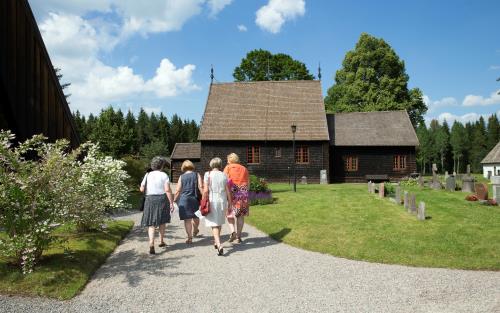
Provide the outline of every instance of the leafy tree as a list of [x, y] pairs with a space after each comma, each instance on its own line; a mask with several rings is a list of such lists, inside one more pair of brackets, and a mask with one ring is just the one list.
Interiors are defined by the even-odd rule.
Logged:
[[325, 102], [327, 111], [336, 112], [352, 112], [398, 110], [407, 110], [412, 122], [415, 127], [424, 121], [422, 116], [426, 113], [427, 108], [423, 101], [422, 92], [417, 88], [409, 90], [408, 85], [409, 78], [406, 73], [404, 63], [390, 46], [382, 39], [376, 38], [366, 33], [362, 33], [354, 50], [347, 52], [341, 69], [336, 72], [334, 85], [328, 90]]
[[153, 157], [158, 156], [165, 156], [169, 155], [169, 151], [167, 145], [167, 143], [158, 139], [156, 139], [151, 142], [145, 145], [141, 148], [141, 155], [145, 161], [150, 161]]
[[292, 58], [288, 55], [282, 53], [274, 54], [266, 50], [259, 49], [248, 52], [245, 58], [241, 60], [240, 65], [235, 68], [233, 74], [235, 81], [258, 81], [281, 80], [311, 80], [315, 78], [311, 75], [305, 64]]
[[116, 113], [112, 107], [108, 107], [107, 109], [102, 110], [100, 115], [96, 122], [91, 134], [90, 133], [89, 139], [100, 144], [101, 151], [106, 154], [116, 157], [120, 156], [125, 150], [126, 146], [123, 140], [123, 123], [124, 125], [123, 115], [120, 111]]

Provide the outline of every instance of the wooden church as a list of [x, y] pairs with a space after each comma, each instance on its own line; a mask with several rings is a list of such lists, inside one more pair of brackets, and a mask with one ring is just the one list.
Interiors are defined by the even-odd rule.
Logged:
[[[290, 182], [294, 162], [298, 179], [305, 176], [308, 182], [316, 183], [320, 182], [320, 170], [327, 170], [329, 182], [365, 182], [369, 180], [397, 180], [416, 171], [416, 147], [419, 143], [415, 132], [406, 111], [377, 112], [326, 114], [322, 94], [320, 80], [306, 81], [274, 81], [215, 83], [211, 84], [199, 135], [199, 155], [191, 155], [200, 165], [199, 171], [207, 171], [210, 158], [219, 157], [225, 162], [226, 156], [233, 152], [238, 154], [243, 165], [247, 166], [251, 174], [263, 177], [272, 182]], [[176, 178], [181, 173], [172, 173]], [[294, 138], [296, 147], [293, 152]]]

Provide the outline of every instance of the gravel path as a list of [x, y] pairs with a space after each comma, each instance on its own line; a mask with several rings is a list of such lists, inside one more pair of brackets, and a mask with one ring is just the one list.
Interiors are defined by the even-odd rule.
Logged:
[[[219, 258], [212, 246], [208, 229], [202, 228], [202, 236], [195, 239], [195, 243], [190, 246], [184, 244], [185, 236], [183, 226], [175, 216], [173, 222], [167, 229], [167, 248], [154, 256], [147, 255], [147, 235], [144, 229], [135, 228], [97, 272], [81, 294], [72, 300], [64, 302], [51, 300], [0, 296], [0, 312], [224, 312], [453, 312], [500, 312], [500, 272], [488, 272], [417, 268], [352, 261], [298, 249], [275, 241], [253, 227], [247, 226], [243, 245], [225, 244], [225, 256]], [[138, 221], [141, 217], [138, 213], [120, 218]], [[228, 228], [223, 228], [224, 234], [228, 234]]]

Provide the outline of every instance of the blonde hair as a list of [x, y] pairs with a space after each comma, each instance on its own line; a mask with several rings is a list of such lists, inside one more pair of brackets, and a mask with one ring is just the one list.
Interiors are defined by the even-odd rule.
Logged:
[[239, 157], [236, 153], [232, 153], [227, 156], [228, 163], [238, 163], [240, 162]]
[[181, 166], [181, 170], [182, 172], [189, 171], [193, 171], [195, 168], [194, 164], [189, 160], [185, 160], [182, 164]]

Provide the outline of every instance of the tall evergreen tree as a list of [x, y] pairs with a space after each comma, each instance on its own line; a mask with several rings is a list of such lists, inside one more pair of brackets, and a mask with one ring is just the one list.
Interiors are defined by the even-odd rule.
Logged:
[[494, 147], [499, 141], [500, 137], [500, 124], [498, 118], [496, 114], [492, 114], [488, 119], [487, 134], [487, 140], [486, 145], [487, 151], [491, 151]]
[[453, 168], [454, 172], [461, 173], [460, 161], [463, 160], [464, 155], [466, 148], [466, 144], [468, 136], [465, 128], [461, 122], [455, 121], [452, 126], [450, 136], [450, 141], [451, 149], [453, 156]]
[[441, 165], [441, 171], [444, 172], [447, 168], [447, 155], [450, 150], [449, 143], [450, 136], [449, 131], [449, 127], [446, 121], [446, 120], [442, 123], [444, 124], [437, 129], [435, 140], [436, 150], [439, 156], [439, 160]]
[[482, 168], [480, 163], [487, 153], [488, 152], [487, 147], [486, 128], [484, 119], [481, 117], [473, 126], [472, 130], [470, 154], [472, 170], [475, 172], [481, 172]]
[[404, 63], [390, 46], [383, 39], [379, 39], [363, 32], [354, 50], [347, 52], [341, 69], [336, 72], [335, 83], [328, 91], [325, 101], [326, 109], [332, 112], [352, 112], [398, 110], [407, 110], [415, 129], [418, 124], [423, 121], [423, 115], [427, 112], [427, 107], [423, 101], [422, 92], [417, 88], [409, 90], [408, 85], [409, 78], [406, 72]]
[[424, 176], [426, 173], [426, 165], [429, 163], [431, 155], [430, 148], [431, 148], [429, 132], [424, 122], [420, 122], [418, 127], [416, 131], [418, 139], [420, 144], [417, 150], [417, 163], [420, 167], [420, 171]]

